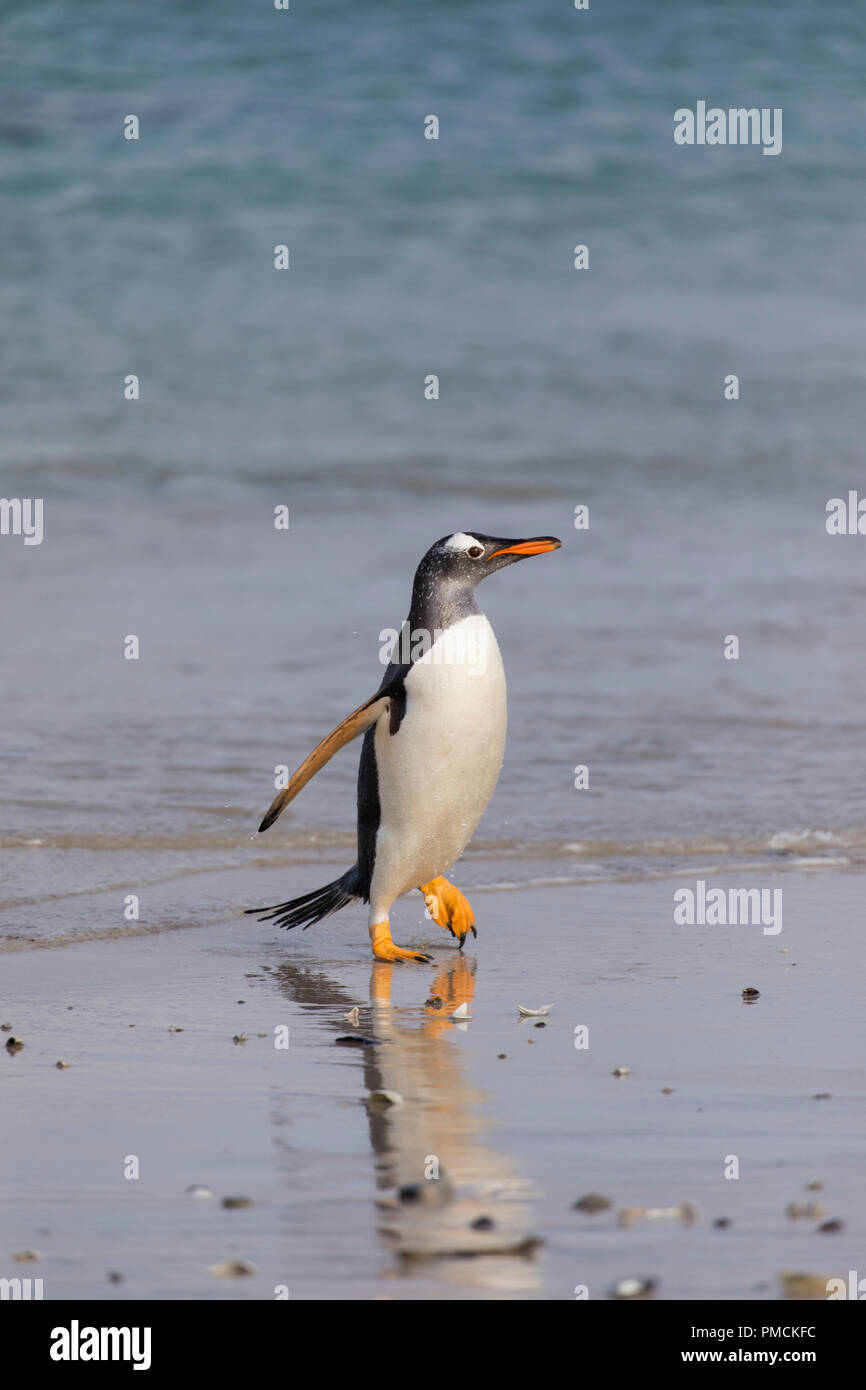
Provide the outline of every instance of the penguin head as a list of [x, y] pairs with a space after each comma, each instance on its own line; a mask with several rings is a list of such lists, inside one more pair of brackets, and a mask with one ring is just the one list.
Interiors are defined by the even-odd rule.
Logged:
[[479, 581], [496, 571], [519, 560], [560, 548], [562, 542], [557, 538], [548, 536], [523, 539], [492, 537], [480, 532], [457, 532], [442, 538], [434, 544], [422, 559], [418, 573], [474, 588]]
[[430, 631], [441, 628], [479, 611], [475, 591], [478, 582], [497, 570], [524, 558], [560, 548], [561, 543], [556, 537], [534, 537], [522, 540], [489, 536], [483, 532], [456, 532], [438, 540], [422, 558], [415, 575], [409, 619], [409, 628]]

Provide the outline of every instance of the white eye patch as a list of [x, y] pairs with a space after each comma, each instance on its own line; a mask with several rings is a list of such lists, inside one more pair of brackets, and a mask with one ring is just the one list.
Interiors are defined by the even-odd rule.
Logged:
[[475, 537], [465, 533], [460, 532], [451, 536], [445, 544], [444, 548], [450, 550], [467, 551], [470, 547], [482, 545]]

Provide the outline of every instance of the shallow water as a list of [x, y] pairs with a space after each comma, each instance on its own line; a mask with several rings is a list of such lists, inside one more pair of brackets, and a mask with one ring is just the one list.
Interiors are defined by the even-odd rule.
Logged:
[[[599, 531], [569, 534], [566, 502], [428, 504], [420, 511], [397, 500], [361, 500], [351, 513], [324, 506], [301, 512], [287, 534], [271, 529], [269, 497], [254, 490], [172, 500], [170, 490], [127, 509], [123, 490], [88, 506], [67, 498], [49, 505], [47, 538], [41, 547], [1, 547], [7, 582], [0, 625], [5, 649], [2, 816], [4, 928], [41, 935], [80, 929], [62, 908], [65, 894], [97, 893], [95, 927], [115, 923], [123, 892], [141, 893], [206, 869], [279, 861], [291, 867], [286, 893], [315, 886], [322, 857], [353, 859], [356, 747], [341, 752], [265, 837], [254, 836], [279, 764], [295, 767], [318, 739], [381, 680], [380, 633], [404, 618], [413, 566], [428, 542], [481, 511], [486, 529], [500, 534], [562, 533], [566, 546], [493, 577], [478, 592], [502, 645], [509, 683], [509, 742], [500, 785], [467, 855], [471, 884], [637, 878], [733, 866], [773, 867], [818, 859], [832, 872], [863, 864], [865, 843], [859, 762], [851, 753], [863, 735], [862, 652], [853, 623], [860, 586], [856, 540], [835, 542], [792, 512], [770, 546], [738, 502], [716, 507], [712, 531], [680, 535], [676, 507], [636, 528], [598, 506]], [[724, 661], [721, 640], [731, 630], [740, 636], [740, 661]], [[124, 660], [124, 639], [139, 636], [140, 659]], [[576, 765], [589, 766], [589, 789], [573, 789]], [[773, 546], [783, 579], [768, 572]], [[752, 527], [755, 544], [732, 544]], [[675, 556], [661, 568], [659, 550]]]

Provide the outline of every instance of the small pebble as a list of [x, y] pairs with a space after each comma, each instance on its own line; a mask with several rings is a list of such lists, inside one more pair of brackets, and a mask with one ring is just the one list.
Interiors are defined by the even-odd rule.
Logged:
[[111, 1271], [106, 1274], [107, 1281], [113, 1284], [119, 1284], [123, 1282], [124, 1277], [122, 1273], [115, 1271]]
[[247, 1040], [247, 1035], [242, 1033], [233, 1036], [233, 1042], [236, 1044], [245, 1044]]
[[662, 1088], [662, 1094], [669, 1095], [674, 1093], [673, 1088], [667, 1087]]
[[19, 1263], [24, 1263], [35, 1262], [42, 1258], [41, 1252], [27, 1249], [13, 1252], [12, 1256], [13, 1260]]
[[70, 1065], [67, 1061], [63, 1060], [58, 1060], [55, 1064], [56, 1069], [68, 1069]]
[[503, 1053], [496, 1054], [498, 1059], [505, 1059], [507, 1058], [507, 1054]]
[[813, 1098], [817, 1100], [821, 1100], [828, 1099], [832, 1098], [832, 1093], [816, 1093]]
[[537, 1029], [547, 1028], [547, 1024], [543, 1020], [536, 1022], [533, 1026]]
[[806, 1190], [814, 1191], [823, 1190], [823, 1182], [819, 1180], [812, 1180], [806, 1184]]
[[742, 996], [744, 999], [753, 1000], [760, 997], [760, 993], [756, 988], [750, 987], [742, 989]]
[[208, 1187], [194, 1184], [188, 1187], [185, 1191], [187, 1195], [197, 1199], [211, 1199], [215, 1197], [215, 1193]]
[[816, 1202], [812, 1203], [789, 1203], [785, 1210], [786, 1216], [790, 1219], [804, 1219], [818, 1221], [826, 1215], [826, 1209], [821, 1203]]
[[646, 1298], [652, 1296], [657, 1287], [657, 1280], [653, 1278], [627, 1278], [620, 1281], [612, 1290], [610, 1296], [615, 1299], [622, 1300]]
[[699, 1217], [698, 1209], [690, 1202], [686, 1201], [674, 1206], [666, 1207], [642, 1208], [638, 1207], [624, 1208], [618, 1214], [618, 1225], [625, 1227], [629, 1227], [641, 1220], [679, 1220], [685, 1227], [695, 1224]]
[[440, 1178], [404, 1184], [396, 1191], [397, 1200], [404, 1206], [442, 1207], [450, 1203], [454, 1197], [454, 1188], [446, 1174], [440, 1170]]
[[6, 1043], [6, 1050], [11, 1054], [17, 1053], [22, 1049], [24, 1045], [22, 1041], [11, 1036]]
[[779, 1275], [783, 1298], [787, 1300], [800, 1300], [827, 1301], [827, 1286], [829, 1275], [796, 1271], [782, 1271]]
[[232, 1260], [207, 1267], [207, 1272], [216, 1277], [233, 1278], [256, 1274], [255, 1266], [243, 1260]]
[[10, 1032], [12, 1027], [11, 1023], [4, 1023], [0, 1026], [0, 1030], [6, 1032]]
[[715, 1218], [712, 1224], [714, 1229], [726, 1229], [732, 1224], [731, 1219], [726, 1217]]
[[589, 1193], [577, 1200], [573, 1205], [574, 1209], [590, 1214], [597, 1213], [611, 1208], [613, 1204], [611, 1200], [600, 1194], [596, 1193]]
[[443, 1006], [443, 1001], [440, 996], [432, 995], [425, 1002], [425, 1007], [428, 1007], [436, 1009], [441, 1009]]
[[222, 1199], [222, 1207], [226, 1209], [238, 1209], [250, 1207], [254, 1204], [251, 1198], [240, 1196], [227, 1196]]
[[817, 1231], [821, 1233], [838, 1233], [844, 1229], [844, 1224], [841, 1220], [835, 1219], [831, 1219], [824, 1222], [817, 1227]]
[[630, 1069], [627, 1067], [617, 1067], [612, 1074], [615, 1077], [624, 1077], [630, 1075]]
[[475, 1219], [471, 1224], [471, 1229], [482, 1231], [487, 1231], [493, 1229], [495, 1225], [493, 1219], [488, 1216], [482, 1215]]
[[168, 1032], [173, 1033], [180, 1033], [184, 1031], [183, 1028], [178, 1027], [174, 1026], [169, 1026]]

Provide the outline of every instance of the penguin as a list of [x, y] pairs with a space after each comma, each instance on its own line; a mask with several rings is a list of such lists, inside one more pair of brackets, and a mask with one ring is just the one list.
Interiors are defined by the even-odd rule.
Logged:
[[502, 767], [506, 734], [506, 678], [494, 631], [478, 605], [475, 588], [482, 579], [524, 558], [559, 549], [561, 541], [549, 536], [521, 540], [497, 538], [478, 532], [458, 532], [439, 539], [424, 555], [414, 577], [410, 610], [379, 689], [318, 743], [273, 801], [258, 829], [265, 832], [314, 775], [346, 744], [363, 734], [357, 789], [357, 861], [335, 881], [291, 901], [245, 911], [285, 928], [306, 928], [357, 900], [369, 904], [368, 928], [374, 957], [379, 961], [430, 963], [431, 956], [395, 945], [390, 932], [390, 911], [398, 897], [419, 888], [432, 919], [463, 946], [468, 932], [477, 937], [473, 910], [465, 897], [445, 875], [465, 849], [493, 794]]

